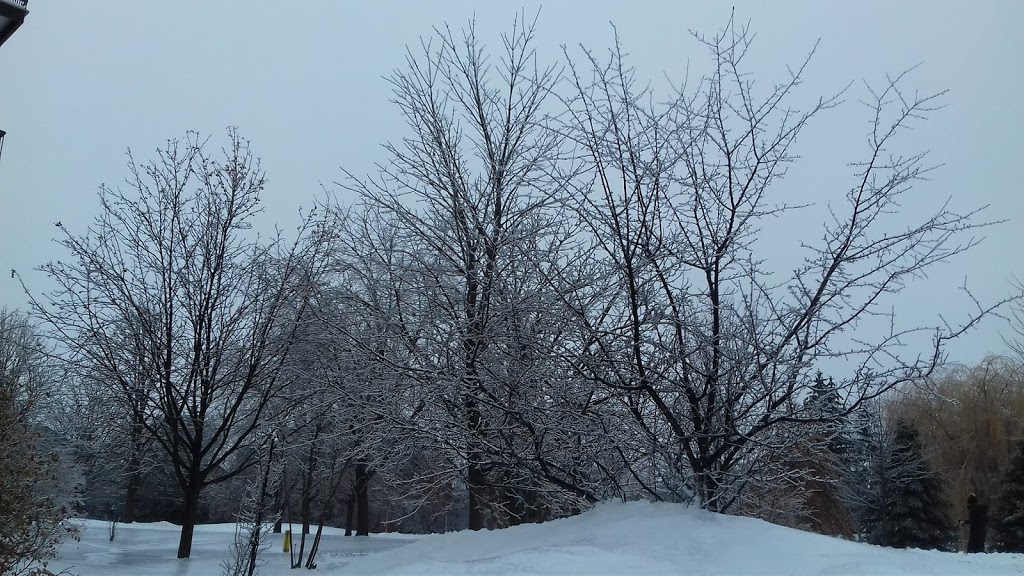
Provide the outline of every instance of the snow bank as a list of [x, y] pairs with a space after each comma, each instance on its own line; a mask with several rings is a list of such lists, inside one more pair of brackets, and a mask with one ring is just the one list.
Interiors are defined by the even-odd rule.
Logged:
[[[496, 531], [462, 532], [413, 538], [402, 535], [375, 535], [368, 538], [344, 538], [337, 529], [325, 532], [316, 573], [325, 576], [345, 576], [356, 574], [425, 575], [630, 575], [663, 574], [728, 575], [901, 575], [1024, 574], [1024, 554], [971, 555], [913, 550], [895, 550], [860, 544], [779, 527], [758, 520], [717, 515], [679, 505], [642, 503], [605, 503], [578, 517]], [[121, 525], [116, 542], [108, 543], [105, 522], [87, 522], [81, 543], [69, 542], [61, 549], [62, 559], [50, 566], [86, 576], [169, 575], [218, 576], [234, 531], [233, 525], [198, 526], [191, 560], [176, 561], [177, 527], [169, 524]], [[276, 535], [271, 549], [265, 556], [266, 566], [259, 572], [266, 576], [294, 575], [281, 548], [280, 535]]]
[[605, 503], [580, 516], [540, 525], [522, 526], [499, 531], [427, 536], [412, 544], [383, 554], [356, 559], [346, 568], [345, 574], [437, 574], [550, 575], [589, 574], [690, 574], [869, 575], [902, 574], [1024, 574], [1024, 555], [971, 555], [914, 550], [902, 551], [860, 544], [775, 526], [755, 519], [722, 516], [671, 504], [629, 503]]

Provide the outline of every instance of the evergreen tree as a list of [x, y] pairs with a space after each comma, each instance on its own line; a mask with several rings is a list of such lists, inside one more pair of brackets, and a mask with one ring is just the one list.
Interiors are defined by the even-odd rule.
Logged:
[[1024, 440], [1018, 444], [1017, 451], [1004, 475], [992, 522], [992, 542], [994, 550], [1002, 552], [1024, 552]]
[[885, 478], [882, 483], [888, 485], [882, 495], [883, 513], [876, 528], [875, 543], [897, 548], [911, 548], [951, 550], [954, 539], [954, 526], [948, 514], [948, 505], [944, 497], [944, 487], [939, 476], [934, 473], [924, 456], [918, 431], [909, 423], [901, 421], [897, 423], [891, 449], [885, 460]]
[[846, 474], [850, 452], [850, 443], [848, 439], [844, 403], [832, 379], [826, 380], [819, 370], [804, 403], [804, 408], [809, 418], [818, 420], [812, 423], [812, 431], [807, 438], [806, 453], [807, 460], [802, 467], [805, 478], [803, 488], [805, 495], [804, 503], [809, 516], [809, 528], [817, 533], [848, 538], [853, 537], [854, 520], [848, 505]]
[[844, 458], [849, 449], [849, 442], [846, 436], [846, 420], [844, 403], [832, 378], [826, 380], [819, 370], [804, 405], [809, 417], [819, 419], [818, 430], [826, 438], [828, 451], [840, 460]]
[[886, 469], [886, 463], [891, 446], [882, 417], [880, 403], [876, 401], [863, 404], [851, 414], [846, 423], [846, 436], [849, 440], [849, 449], [846, 453], [844, 468], [844, 482], [847, 488], [844, 497], [857, 525], [857, 540], [877, 543], [882, 539], [880, 535], [881, 523], [886, 511], [884, 504], [888, 499], [890, 484]]

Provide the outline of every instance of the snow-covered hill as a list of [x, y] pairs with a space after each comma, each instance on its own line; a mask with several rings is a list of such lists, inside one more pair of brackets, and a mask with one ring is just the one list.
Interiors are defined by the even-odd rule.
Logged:
[[[681, 574], [720, 575], [772, 574], [787, 575], [906, 575], [1024, 574], [1024, 554], [971, 555], [910, 550], [894, 550], [839, 540], [775, 526], [758, 520], [716, 515], [678, 505], [641, 503], [606, 503], [578, 517], [497, 531], [465, 532], [419, 537], [378, 535], [367, 538], [345, 538], [335, 529], [325, 533], [317, 573], [327, 576], [359, 574], [443, 575]], [[105, 522], [86, 522], [81, 543], [70, 542], [62, 548], [62, 558], [50, 566], [87, 576], [168, 575], [214, 576], [219, 574], [233, 534], [233, 525], [198, 526], [191, 560], [176, 561], [177, 527], [168, 524], [122, 525], [115, 543], [108, 542]], [[266, 565], [259, 573], [270, 576], [291, 574], [278, 534], [271, 549], [265, 556]]]

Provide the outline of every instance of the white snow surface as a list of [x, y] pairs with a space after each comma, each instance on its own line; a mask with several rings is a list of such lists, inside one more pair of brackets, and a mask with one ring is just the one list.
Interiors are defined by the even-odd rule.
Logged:
[[[345, 538], [339, 529], [325, 529], [315, 575], [336, 576], [359, 574], [420, 575], [840, 575], [919, 575], [1024, 574], [1024, 554], [967, 554], [912, 550], [897, 550], [846, 541], [776, 526], [759, 520], [719, 515], [676, 504], [628, 503], [604, 503], [579, 516], [545, 523], [492, 531], [462, 532], [418, 537], [389, 534]], [[172, 575], [219, 576], [234, 533], [234, 525], [197, 526], [191, 560], [175, 559], [179, 527], [167, 523], [120, 525], [116, 540], [109, 543], [106, 522], [84, 521], [81, 542], [67, 542], [49, 567], [84, 576]], [[288, 555], [282, 552], [282, 535], [276, 534], [259, 573], [265, 576], [296, 575], [288, 567]]]

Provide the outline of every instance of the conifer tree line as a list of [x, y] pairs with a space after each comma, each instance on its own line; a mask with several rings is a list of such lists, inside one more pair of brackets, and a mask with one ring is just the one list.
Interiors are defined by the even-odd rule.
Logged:
[[[395, 109], [408, 124], [402, 140], [383, 144], [389, 158], [371, 171], [349, 165], [330, 196], [313, 200], [296, 230], [258, 232], [262, 196], [271, 184], [251, 144], [232, 128], [223, 143], [192, 132], [143, 157], [130, 152], [123, 184], [100, 189], [98, 215], [87, 229], [56, 228], [63, 257], [40, 267], [57, 287], [29, 294], [38, 337], [53, 343], [42, 357], [55, 366], [50, 404], [28, 419], [77, 475], [73, 513], [125, 522], [169, 520], [183, 524], [177, 556], [189, 557], [196, 522], [241, 520], [248, 527], [233, 549], [231, 573], [253, 573], [265, 521], [295, 532], [297, 566], [314, 566], [320, 527], [338, 524], [361, 536], [373, 531], [433, 532], [507, 526], [571, 515], [607, 499], [677, 502], [888, 546], [953, 549], [967, 492], [995, 501], [993, 544], [1010, 551], [1021, 538], [1021, 465], [1007, 446], [1022, 439], [1024, 354], [959, 371], [943, 366], [944, 346], [996, 311], [1019, 305], [1019, 294], [986, 304], [968, 297], [962, 323], [924, 330], [889, 312], [891, 299], [937, 263], [955, 262], [989, 223], [980, 209], [960, 214], [914, 194], [932, 170], [925, 151], [909, 148], [903, 136], [941, 106], [943, 93], [914, 92], [909, 73], [823, 97], [807, 97], [801, 87], [813, 55], [757, 83], [744, 71], [755, 35], [736, 20], [709, 36], [694, 34], [708, 71], [658, 92], [637, 73], [616, 38], [611, 50], [567, 49], [559, 56], [538, 53], [534, 21], [520, 17], [499, 40], [479, 38], [475, 27], [436, 29], [389, 77]], [[786, 198], [785, 174], [800, 167], [796, 150], [802, 131], [849, 99], [866, 103], [867, 140], [849, 170], [820, 185], [829, 211], [796, 246], [803, 259], [789, 274], [772, 273], [773, 253], [757, 242], [770, 222], [801, 214]], [[862, 322], [888, 316], [892, 330], [850, 337]]]

